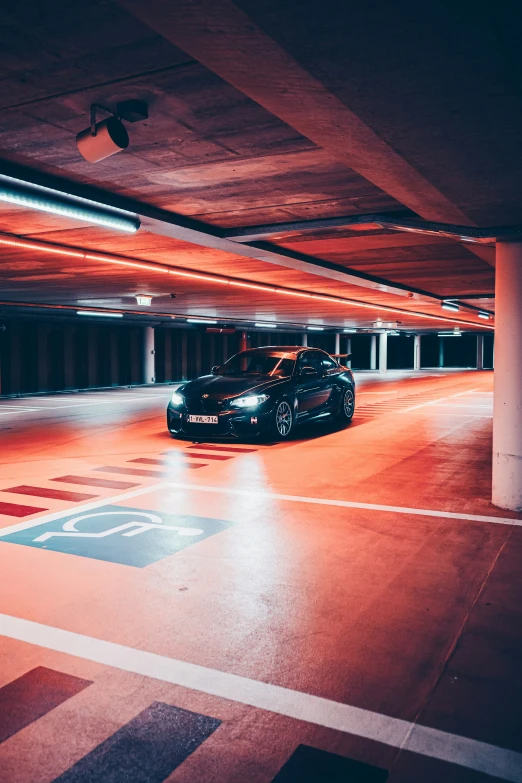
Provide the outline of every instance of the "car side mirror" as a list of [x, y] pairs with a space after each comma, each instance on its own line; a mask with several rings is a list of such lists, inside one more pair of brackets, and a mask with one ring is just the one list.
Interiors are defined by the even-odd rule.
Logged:
[[219, 365], [214, 365], [211, 370], [211, 374], [217, 374], [217, 373], [219, 369]]
[[319, 372], [314, 368], [310, 366], [304, 366], [300, 371], [299, 375], [300, 379], [305, 380], [311, 380], [320, 377]]

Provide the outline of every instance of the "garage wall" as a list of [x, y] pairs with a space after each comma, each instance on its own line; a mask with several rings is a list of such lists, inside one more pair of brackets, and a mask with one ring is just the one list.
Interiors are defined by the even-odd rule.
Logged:
[[2, 324], [5, 328], [0, 334], [0, 395], [123, 385], [130, 385], [141, 382], [143, 342], [143, 330], [141, 326], [113, 325], [26, 319], [3, 319]]
[[[8, 317], [0, 322], [6, 328], [0, 332], [0, 395], [7, 395], [141, 384], [143, 379], [144, 325], [113, 323], [82, 322], [78, 319], [45, 319]], [[158, 326], [155, 330], [155, 373], [157, 383], [190, 379], [209, 372], [213, 365], [221, 364], [240, 349], [241, 331], [228, 334], [206, 332], [205, 328], [173, 328]], [[460, 338], [444, 339], [444, 367], [476, 367], [476, 335], [465, 335]], [[340, 353], [346, 352], [349, 339], [351, 343], [352, 358], [351, 364], [354, 369], [370, 369], [371, 336], [366, 334], [340, 335]], [[413, 337], [388, 336], [388, 368], [393, 369], [413, 368]], [[264, 330], [246, 333], [248, 347], [267, 345], [302, 345], [303, 332], [296, 333]], [[435, 335], [424, 335], [421, 341], [421, 363], [423, 367], [437, 367], [439, 360], [439, 338]], [[333, 353], [335, 349], [335, 335], [307, 332], [308, 345]], [[493, 367], [493, 335], [485, 335], [484, 368]]]

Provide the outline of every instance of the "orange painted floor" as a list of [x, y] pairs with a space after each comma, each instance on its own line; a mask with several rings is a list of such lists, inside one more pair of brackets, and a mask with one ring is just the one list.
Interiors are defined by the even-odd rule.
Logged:
[[522, 570], [522, 519], [490, 505], [493, 373], [443, 372], [359, 374], [356, 416], [346, 430], [326, 424], [307, 425], [285, 444], [227, 443], [194, 444], [169, 438], [164, 413], [170, 390], [166, 387], [0, 400], [0, 780], [4, 783], [110, 783], [166, 780], [173, 783], [334, 783], [338, 781], [522, 781]]

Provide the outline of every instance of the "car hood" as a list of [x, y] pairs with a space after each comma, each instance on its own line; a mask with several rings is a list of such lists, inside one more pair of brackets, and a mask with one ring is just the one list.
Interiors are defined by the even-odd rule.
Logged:
[[290, 379], [273, 378], [269, 376], [233, 376], [207, 375], [188, 382], [180, 387], [180, 392], [188, 398], [198, 398], [205, 394], [215, 398], [225, 398], [234, 397], [248, 393], [263, 393], [269, 389], [287, 382]]

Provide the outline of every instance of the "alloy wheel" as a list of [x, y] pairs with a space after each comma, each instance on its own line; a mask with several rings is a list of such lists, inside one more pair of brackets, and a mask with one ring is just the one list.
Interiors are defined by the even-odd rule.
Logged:
[[343, 408], [344, 416], [348, 419], [352, 419], [354, 412], [355, 400], [353, 390], [349, 387], [345, 392], [343, 398]]
[[285, 437], [289, 434], [292, 426], [292, 412], [289, 404], [285, 401], [279, 402], [276, 412], [276, 418], [275, 416], [277, 430], [280, 436]]

